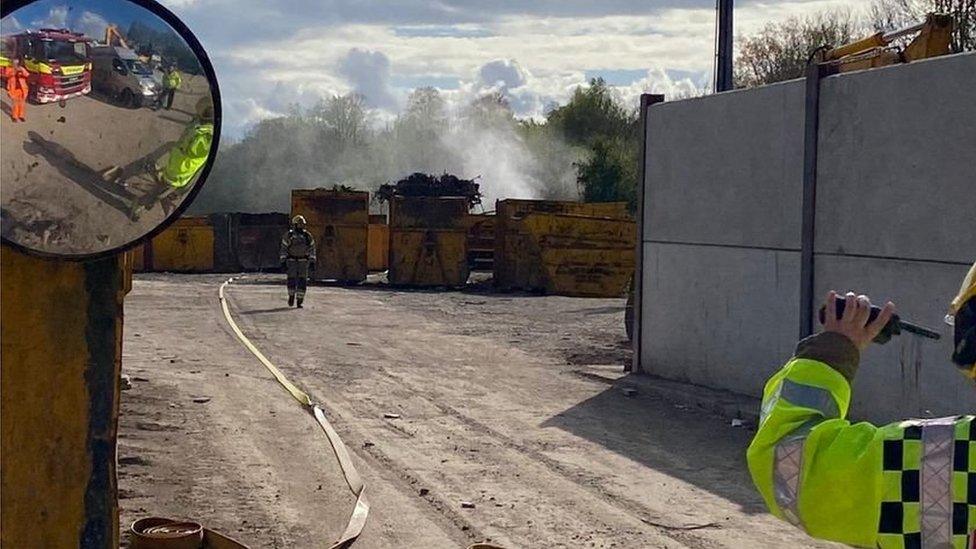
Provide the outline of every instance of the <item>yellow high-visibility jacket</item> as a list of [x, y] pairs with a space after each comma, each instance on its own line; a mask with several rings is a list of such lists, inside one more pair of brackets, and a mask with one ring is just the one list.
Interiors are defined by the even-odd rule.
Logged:
[[173, 187], [180, 188], [188, 184], [204, 165], [209, 155], [213, 134], [213, 124], [209, 123], [190, 125], [170, 152], [165, 166], [162, 172], [163, 179]]
[[747, 451], [748, 466], [754, 482], [771, 512], [805, 530], [810, 536], [860, 547], [891, 549], [971, 549], [976, 539], [976, 415], [962, 415], [936, 419], [903, 421], [879, 427], [864, 422], [852, 424], [846, 419], [851, 399], [851, 385], [859, 360], [859, 352], [850, 340], [841, 334], [825, 332], [800, 341], [795, 356], [765, 384], [759, 429]]

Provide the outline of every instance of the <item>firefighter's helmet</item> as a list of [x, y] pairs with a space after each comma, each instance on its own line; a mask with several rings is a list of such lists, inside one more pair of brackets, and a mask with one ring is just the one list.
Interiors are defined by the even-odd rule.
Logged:
[[297, 215], [293, 217], [292, 222], [293, 227], [297, 229], [304, 229], [307, 224], [306, 219], [301, 215]]

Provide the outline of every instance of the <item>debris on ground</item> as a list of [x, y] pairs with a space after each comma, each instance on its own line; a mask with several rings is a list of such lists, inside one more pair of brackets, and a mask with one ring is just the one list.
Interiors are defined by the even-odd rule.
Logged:
[[195, 403], [205, 403], [210, 401], [212, 397], [196, 397], [191, 400]]
[[462, 501], [461, 503], [461, 507], [467, 509], [472, 509], [476, 507], [474, 503], [466, 501]]
[[742, 427], [744, 424], [743, 420], [736, 418], [735, 418], [731, 420], [731, 426], [734, 427]]
[[420, 488], [419, 491], [419, 495], [421, 496], [425, 496], [429, 494], [429, 489], [425, 488]]
[[127, 375], [123, 374], [121, 377], [121, 390], [129, 390], [132, 386], [132, 379]]
[[622, 393], [627, 397], [632, 397], [637, 395], [637, 391], [636, 388], [630, 387], [626, 387], [622, 389]]
[[400, 414], [392, 413], [388, 412], [383, 414], [383, 417], [387, 419], [399, 419], [401, 418]]

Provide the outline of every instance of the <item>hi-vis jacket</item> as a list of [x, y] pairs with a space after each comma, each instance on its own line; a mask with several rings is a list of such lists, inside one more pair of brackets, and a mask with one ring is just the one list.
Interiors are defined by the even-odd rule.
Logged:
[[866, 423], [851, 424], [846, 418], [851, 400], [851, 382], [858, 366], [859, 352], [846, 336], [825, 332], [800, 341], [795, 355], [765, 386], [759, 429], [746, 454], [753, 479], [771, 513], [805, 530], [810, 536], [860, 547], [891, 549], [976, 549], [976, 415], [967, 415], [925, 420], [908, 420], [879, 427]]
[[183, 188], [189, 183], [205, 164], [211, 148], [213, 133], [213, 123], [200, 123], [189, 126], [181, 136], [177, 143], [171, 150], [162, 172], [163, 179], [173, 188]]

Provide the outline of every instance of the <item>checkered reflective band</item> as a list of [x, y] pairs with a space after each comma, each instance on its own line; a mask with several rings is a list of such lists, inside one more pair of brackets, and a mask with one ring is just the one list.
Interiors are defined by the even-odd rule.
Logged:
[[973, 532], [976, 527], [976, 423], [973, 416], [956, 416], [927, 420], [914, 420], [903, 422], [900, 430], [892, 430], [889, 438], [884, 441], [883, 466], [883, 495], [879, 525], [879, 547], [886, 549], [968, 549], [974, 548]]

